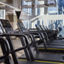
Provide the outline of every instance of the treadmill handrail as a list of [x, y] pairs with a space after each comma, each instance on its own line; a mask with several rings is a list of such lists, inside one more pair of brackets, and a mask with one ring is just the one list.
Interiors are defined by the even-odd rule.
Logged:
[[[10, 54], [15, 53], [13, 52], [18, 52], [19, 51], [27, 48], [32, 45], [32, 43], [30, 44], [27, 45], [27, 44], [24, 46], [14, 50], [9, 52], [8, 50], [8, 54], [7, 54], [4, 56], [0, 56], [0, 58], [1, 60], [5, 58]], [[25, 38], [27, 40], [26, 36], [22, 34], [17, 35], [19, 34], [10, 34], [4, 33], [6, 34], [0, 34], [0, 36], [6, 36], [4, 37], [9, 36], [21, 36]], [[3, 38], [2, 37], [2, 39], [3, 39]], [[4, 41], [5, 41], [5, 40], [4, 39]]]

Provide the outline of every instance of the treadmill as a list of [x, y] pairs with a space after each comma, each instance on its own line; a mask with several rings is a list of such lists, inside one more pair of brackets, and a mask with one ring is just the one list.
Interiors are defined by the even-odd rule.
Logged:
[[[60, 57], [55, 59], [55, 58], [57, 54], [53, 58], [54, 60], [50, 60], [51, 56], [54, 56], [49, 54], [49, 55], [45, 53], [42, 54], [42, 53], [39, 53], [39, 55], [42, 55], [42, 56], [39, 56], [39, 58], [36, 53], [35, 50], [33, 50], [31, 49], [32, 47], [30, 46], [28, 48], [30, 48], [28, 49], [29, 55], [25, 54], [23, 56], [25, 56], [23, 57], [24, 59], [18, 59], [18, 62], [17, 62], [17, 58], [14, 60], [14, 64], [57, 64], [57, 63], [59, 64], [62, 63], [63, 64], [63, 62], [64, 60], [62, 60], [63, 58], [62, 58], [64, 55], [62, 55], [60, 54], [58, 55]], [[21, 34], [17, 34], [17, 33], [10, 33], [9, 31], [8, 33], [0, 34], [0, 36], [21, 36]], [[29, 51], [30, 51], [29, 49], [31, 49], [31, 51], [33, 51], [34, 53], [33, 53], [34, 55], [33, 55], [35, 57], [35, 59], [32, 58], [31, 56], [32, 56], [31, 53]], [[12, 56], [13, 54], [15, 55], [14, 51], [15, 52], [14, 49], [13, 50], [14, 52], [13, 53], [11, 48]], [[10, 60], [10, 63], [7, 64], [12, 64], [13, 62]], [[5, 23], [6, 23], [5, 20], [2, 20], [4, 23], [6, 25]], [[30, 59], [28, 61], [29, 55], [30, 55]], [[12, 57], [14, 59], [15, 56]], [[8, 29], [11, 29], [8, 27]], [[24, 49], [25, 50], [26, 47]], [[18, 49], [16, 51], [18, 51]], [[28, 56], [26, 57], [26, 55]], [[47, 60], [46, 58], [48, 58]], [[42, 57], [40, 58], [40, 57]], [[7, 21], [8, 22], [8, 21]], [[7, 28], [6, 28], [7, 29]], [[26, 43], [26, 42], [25, 42]], [[12, 47], [13, 47], [13, 46]], [[23, 49], [23, 48], [22, 48]], [[49, 56], [50, 55], [50, 56]], [[60, 59], [59, 58], [60, 58]], [[56, 59], [57, 59], [57, 60]], [[58, 59], [59, 59], [59, 60]], [[56, 60], [56, 61], [55, 60]], [[59, 62], [58, 61], [59, 61]], [[5, 64], [6, 64], [6, 63]]]
[[[29, 49], [29, 52], [28, 51], [27, 48], [29, 48], [29, 46], [26, 45], [26, 43], [23, 42], [26, 42], [27, 40], [26, 36], [23, 33], [19, 33], [19, 32], [18, 33], [16, 31], [13, 31], [13, 29], [12, 26], [10, 25], [10, 22], [8, 20], [4, 20], [2, 19], [0, 20], [0, 26], [2, 31], [2, 33], [0, 33], [0, 35], [1, 37], [5, 37], [7, 39], [8, 42], [7, 43], [9, 43], [9, 44], [7, 44], [9, 48], [11, 49], [9, 50], [12, 55], [12, 57], [14, 62], [14, 64], [18, 64], [17, 57], [15, 51], [21, 50], [24, 49], [25, 55], [27, 57], [27, 60], [29, 60], [29, 61], [31, 60], [29, 56], [30, 54], [28, 54], [30, 52], [30, 49]], [[19, 48], [19, 49], [17, 49], [14, 51], [14, 47], [11, 39], [11, 36], [19, 37], [21, 41], [24, 48]], [[11, 64], [12, 64], [12, 61], [10, 60], [10, 62], [9, 63], [5, 62], [5, 64], [9, 64], [11, 62]], [[5, 53], [7, 55], [9, 52]], [[11, 51], [13, 51], [11, 52]], [[31, 57], [32, 58], [32, 56]], [[26, 63], [27, 64], [27, 62]], [[24, 38], [25, 38], [25, 39]], [[26, 40], [26, 41], [25, 40]], [[28, 44], [29, 45], [29, 44]], [[5, 50], [5, 49], [4, 49]], [[6, 61], [6, 60], [5, 60]], [[20, 61], [19, 62], [20, 62]], [[20, 64], [21, 64], [21, 63]]]
[[[31, 46], [31, 47], [29, 47], [28, 51], [29, 51], [29, 49], [32, 51], [32, 55], [29, 56], [33, 56], [33, 59], [32, 60], [37, 62], [53, 62], [53, 64], [54, 64], [54, 62], [64, 63], [63, 57], [64, 57], [63, 52], [58, 53], [58, 52], [54, 52], [54, 53], [52, 51], [48, 51], [47, 48], [44, 47], [43, 45], [44, 51], [43, 52], [38, 51], [36, 49], [34, 49], [34, 47]], [[25, 54], [21, 55], [21, 57], [20, 56], [18, 60], [22, 61], [22, 60], [27, 62]], [[36, 42], [34, 42], [33, 44], [36, 44]], [[28, 41], [28, 43], [31, 43]], [[21, 26], [20, 28], [22, 28]], [[38, 33], [38, 30], [37, 33]], [[56, 50], [56, 49], [53, 49]], [[30, 32], [29, 33], [30, 34]], [[20, 30], [21, 30], [21, 29]], [[36, 31], [35, 31], [36, 32]], [[32, 41], [33, 42], [33, 41]], [[43, 44], [44, 45], [44, 44]], [[37, 48], [38, 48], [38, 47]], [[50, 63], [49, 63], [50, 64]], [[51, 63], [52, 64], [52, 63]], [[56, 64], [57, 64], [57, 63]]]
[[50, 38], [52, 37], [53, 39], [57, 39], [57, 36], [61, 30], [57, 29], [58, 30], [53, 30], [47, 29], [43, 26], [45, 25], [39, 25], [40, 29], [45, 32], [45, 34], [49, 37], [47, 38], [51, 37]]
[[[29, 49], [31, 50], [31, 53], [29, 52], [30, 55], [30, 57], [33, 56], [33, 58], [31, 58], [32, 59], [32, 62], [30, 62], [30, 64], [33, 64], [33, 62], [36, 62], [37, 64], [42, 63], [43, 64], [42, 62], [44, 62], [44, 64], [50, 64], [51, 63], [51, 64], [57, 64], [58, 63], [59, 64], [59, 63], [64, 63], [64, 60], [63, 59], [64, 59], [64, 55], [62, 53], [59, 54], [59, 53], [57, 53], [55, 52], [53, 53], [51, 51], [48, 53], [47, 49], [44, 47], [44, 49], [45, 51], [42, 52], [40, 52], [35, 49], [34, 49], [35, 47], [30, 46], [28, 49], [28, 51], [29, 51]], [[24, 62], [27, 62], [25, 54], [24, 54], [17, 60], [22, 61], [23, 60]], [[16, 12], [17, 13], [17, 16], [19, 20], [19, 16], [21, 15], [19, 14], [20, 12]], [[33, 41], [31, 41], [31, 43], [36, 44], [36, 42], [33, 43]], [[38, 33], [40, 33], [38, 31], [34, 31]], [[30, 41], [27, 42], [27, 43], [30, 43]], [[21, 26], [18, 27], [23, 28]], [[30, 31], [26, 31], [29, 32], [30, 35]], [[29, 64], [29, 61], [28, 61], [28, 64]], [[20, 29], [21, 30], [21, 29]], [[33, 32], [34, 33], [34, 32]], [[46, 51], [46, 52], [45, 52]], [[49, 63], [48, 63], [49, 62]]]
[[[63, 62], [52, 62], [52, 61], [37, 61], [36, 59], [35, 61], [30, 61], [30, 60], [27, 60], [27, 57], [26, 60], [24, 59], [24, 60], [20, 60], [19, 58], [17, 62], [11, 61], [11, 58], [10, 61], [8, 61], [9, 60], [9, 58], [7, 59], [8, 56], [9, 56], [9, 54], [13, 54], [14, 52], [17, 52], [21, 50], [23, 50], [26, 49], [28, 46], [25, 46], [21, 48], [19, 48], [10, 52], [5, 52], [8, 53], [8, 54], [6, 54], [6, 56], [4, 55], [4, 56], [0, 56], [0, 63], [2, 63], [2, 62], [6, 64], [63, 64]], [[6, 37], [6, 36], [21, 36], [16, 34], [13, 35], [13, 34], [10, 34], [9, 33], [7, 34], [6, 32], [5, 34], [0, 34], [0, 36], [5, 36]], [[8, 43], [6, 41], [3, 41], [4, 40], [0, 41], [1, 43], [3, 43], [3, 46], [5, 43]], [[4, 49], [3, 52], [7, 46]], [[12, 59], [13, 59], [13, 56]], [[2, 46], [2, 47], [4, 47]], [[6, 58], [6, 60], [5, 59]], [[4, 61], [6, 61], [4, 62]], [[1, 39], [0, 39], [1, 40]], [[18, 62], [18, 63], [17, 63]]]
[[[53, 51], [64, 52], [64, 40], [62, 39], [56, 39], [56, 36], [55, 36], [55, 40], [54, 37], [51, 41], [48, 37], [48, 34], [38, 26], [37, 27], [37, 31], [36, 29], [34, 30], [25, 30], [27, 29], [22, 30], [22, 28], [25, 28], [24, 26], [22, 27], [22, 23], [18, 21], [18, 26], [21, 32], [23, 31], [24, 32], [31, 33], [29, 34], [35, 35], [34, 40], [36, 38], [40, 38], [39, 42], [38, 40], [39, 43], [37, 43], [41, 45], [36, 46], [39, 48], [37, 49], [41, 51], [44, 50], [45, 52], [45, 48], [49, 51]], [[45, 34], [46, 37], [42, 37], [42, 36], [41, 32], [42, 34], [43, 32], [44, 31], [46, 35]], [[58, 31], [54, 31], [54, 36], [55, 34], [55, 32], [57, 33], [56, 34], [57, 36], [58, 32], [57, 32]], [[44, 45], [45, 43], [45, 47]], [[40, 31], [40, 29], [41, 29], [41, 30]], [[44, 36], [44, 33], [43, 35]], [[52, 38], [52, 37], [51, 36], [51, 38]], [[45, 42], [44, 43], [44, 41], [45, 41]]]
[[[54, 64], [55, 61], [56, 62], [64, 63], [64, 54], [62, 53], [57, 52], [47, 51], [47, 49], [44, 49], [46, 50], [42, 52], [38, 51], [38, 53], [36, 49], [33, 49], [35, 48], [31, 46], [29, 47], [28, 52], [30, 48], [30, 51], [31, 49], [32, 55], [29, 56], [33, 56], [32, 60], [34, 61], [41, 62], [50, 62], [48, 61], [52, 62], [54, 62], [52, 63]], [[19, 57], [20, 62], [22, 60], [27, 61], [26, 58], [25, 54], [23, 54], [22, 56], [21, 54], [21, 57]], [[37, 44], [35, 42], [32, 44]], [[29, 40], [28, 43], [30, 43]], [[29, 54], [30, 54], [31, 53], [29, 53]]]
[[[46, 40], [45, 36], [49, 37], [48, 36], [46, 32], [46, 36], [45, 34], [42, 33], [44, 32], [40, 32], [41, 27], [40, 29], [40, 27], [36, 25], [36, 27], [38, 31], [42, 36], [42, 40], [44, 37], [47, 47], [46, 46], [47, 50], [49, 50], [53, 51], [51, 50], [56, 51], [60, 51], [64, 52], [64, 40], [62, 39], [63, 40], [59, 39], [54, 39], [52, 40], [48, 39]], [[38, 45], [38, 49], [42, 51], [43, 49], [44, 51], [43, 43], [40, 45]], [[44, 35], [42, 35], [42, 34], [43, 34]], [[51, 36], [51, 38], [52, 38], [52, 37]]]
[[[54, 60], [50, 60], [51, 57], [53, 56], [49, 54], [48, 56], [45, 52], [43, 55], [42, 53], [39, 53], [39, 56], [35, 56], [35, 59], [32, 59], [32, 60], [27, 60], [26, 56], [23, 58], [22, 59], [18, 59], [18, 63], [17, 62], [14, 62], [14, 64], [35, 64], [36, 62], [38, 64], [40, 63], [40, 64], [63, 64], [64, 63], [63, 61], [64, 61], [64, 60], [62, 60], [63, 55], [59, 54], [59, 57], [57, 56], [57, 54], [52, 59], [54, 59]], [[13, 35], [13, 33], [12, 34], [10, 34], [9, 33], [7, 34], [5, 33], [5, 34], [0, 34], [0, 36], [20, 36], [20, 34], [19, 35], [18, 34], [15, 34]], [[26, 49], [26, 47], [17, 49], [10, 52], [12, 54], [15, 52], [19, 51], [20, 50]], [[12, 64], [13, 62], [10, 59], [11, 62], [7, 64]], [[33, 55], [37, 55], [34, 52]], [[41, 57], [40, 55], [42, 55]], [[56, 57], [58, 57], [57, 59]], [[46, 58], [48, 58], [48, 60]], [[13, 51], [15, 51], [13, 52]], [[55, 61], [55, 60], [57, 60]], [[30, 53], [29, 53], [30, 54]], [[24, 56], [24, 55], [23, 55]], [[47, 56], [46, 55], [47, 55]], [[50, 55], [50, 56], [49, 56]], [[29, 56], [28, 56], [29, 57]], [[51, 57], [50, 56], [51, 56]], [[56, 57], [55, 57], [56, 56]], [[13, 57], [12, 57], [13, 58]], [[56, 58], [56, 59], [55, 59]], [[1, 60], [1, 59], [0, 59]]]

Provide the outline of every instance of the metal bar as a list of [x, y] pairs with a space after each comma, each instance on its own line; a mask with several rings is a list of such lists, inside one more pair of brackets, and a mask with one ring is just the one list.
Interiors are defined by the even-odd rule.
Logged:
[[[49, 4], [45, 5], [47, 4], [41, 4], [43, 5], [39, 5], [35, 6], [35, 8], [39, 8], [46, 7], [46, 8], [51, 7], [55, 7], [57, 5], [53, 4]], [[32, 8], [32, 5], [27, 6], [29, 5], [23, 5], [23, 8]]]
[[[8, 36], [5, 38], [7, 39], [9, 43], [10, 49], [12, 51], [14, 50], [12, 42], [10, 37]], [[13, 54], [12, 52], [12, 57], [13, 57], [14, 64], [18, 64], [18, 62], [17, 57], [15, 51]]]
[[[0, 43], [2, 50], [4, 57], [7, 53], [8, 55], [8, 52], [6, 48], [8, 47], [5, 45], [7, 43], [3, 40], [5, 39], [0, 38]], [[4, 63], [7, 64], [11, 64], [9, 58], [9, 56], [8, 56], [4, 58]]]
[[[31, 61], [30, 60], [30, 56], [29, 58], [28, 50], [26, 49], [24, 49], [24, 50], [27, 60]], [[27, 45], [22, 37], [20, 37], [21, 42], [22, 46], [23, 46]]]

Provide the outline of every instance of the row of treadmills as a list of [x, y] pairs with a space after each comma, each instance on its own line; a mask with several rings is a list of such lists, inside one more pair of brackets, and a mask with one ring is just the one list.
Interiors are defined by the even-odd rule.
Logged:
[[[18, 24], [18, 28], [17, 30], [13, 30], [13, 29], [9, 21], [7, 20], [5, 20], [1, 19], [0, 22], [0, 28], [2, 31], [0, 33], [0, 45], [2, 50], [3, 56], [0, 56], [0, 63], [9, 64], [64, 64], [64, 38], [58, 37], [57, 36], [59, 32], [59, 30], [51, 30], [47, 29], [43, 26], [39, 25], [36, 25], [36, 29], [29, 29], [29, 30], [25, 28], [24, 27], [22, 23], [23, 22], [18, 21], [17, 26]], [[21, 46], [23, 47], [16, 49], [14, 49], [13, 42], [12, 43], [12, 39], [11, 35], [12, 36], [18, 37], [21, 41]], [[24, 54], [22, 55], [20, 56], [22, 57], [17, 58], [16, 53], [17, 52], [22, 50], [24, 50]], [[9, 56], [11, 55], [12, 57]]]

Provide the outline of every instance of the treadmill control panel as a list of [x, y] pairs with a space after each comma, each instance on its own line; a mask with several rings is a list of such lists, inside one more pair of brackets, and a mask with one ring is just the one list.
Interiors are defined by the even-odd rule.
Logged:
[[0, 21], [2, 25], [3, 29], [5, 29], [6, 32], [11, 32], [13, 29], [9, 21], [7, 20], [0, 20]]

